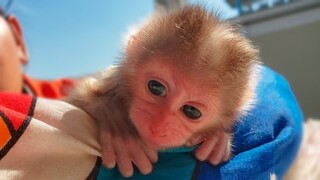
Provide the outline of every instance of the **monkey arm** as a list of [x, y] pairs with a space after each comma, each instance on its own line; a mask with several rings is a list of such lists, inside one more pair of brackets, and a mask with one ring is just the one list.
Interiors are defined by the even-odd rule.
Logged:
[[151, 148], [147, 147], [141, 139], [138, 132], [129, 118], [127, 101], [120, 92], [119, 87], [119, 82], [118, 67], [114, 66], [96, 77], [90, 77], [83, 81], [75, 91], [71, 92], [71, 95], [66, 98], [65, 101], [82, 109], [88, 113], [95, 121], [99, 130], [99, 137], [102, 148], [102, 158], [105, 165], [109, 168], [114, 168], [116, 164], [123, 176], [127, 177], [132, 175], [133, 171], [133, 162], [144, 175], [152, 171], [152, 164], [157, 160], [157, 152]]

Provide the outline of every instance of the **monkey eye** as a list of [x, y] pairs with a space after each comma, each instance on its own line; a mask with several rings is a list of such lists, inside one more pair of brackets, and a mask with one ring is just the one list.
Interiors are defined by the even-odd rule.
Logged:
[[163, 85], [159, 82], [155, 80], [150, 80], [148, 83], [148, 88], [151, 93], [157, 96], [164, 97], [166, 96], [166, 89], [164, 85]]
[[188, 105], [184, 105], [183, 107], [182, 105], [182, 110], [185, 115], [189, 118], [194, 120], [200, 118], [201, 116], [201, 112], [196, 108], [192, 106]]

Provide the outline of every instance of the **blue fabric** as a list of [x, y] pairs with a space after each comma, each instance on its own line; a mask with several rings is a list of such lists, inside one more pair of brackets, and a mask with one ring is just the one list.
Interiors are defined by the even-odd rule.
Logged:
[[[191, 179], [191, 177], [202, 180], [223, 179], [260, 179], [269, 179], [271, 173], [275, 173], [280, 180], [292, 162], [298, 150], [301, 141], [303, 116], [298, 104], [288, 84], [284, 78], [267, 67], [262, 67], [261, 76], [257, 89], [257, 102], [255, 107], [249, 112], [247, 116], [241, 118], [234, 130], [233, 150], [234, 156], [229, 162], [217, 166], [213, 166], [207, 163], [196, 161], [192, 153], [192, 149], [176, 149], [159, 153], [159, 161], [155, 164], [153, 172], [145, 177], [138, 172], [135, 172], [134, 177], [125, 179]], [[97, 179], [122, 179], [116, 169], [108, 170], [102, 168]]]
[[133, 176], [129, 178], [125, 178], [121, 176], [121, 175], [116, 168], [110, 170], [105, 168], [106, 167], [101, 167], [98, 177], [98, 179], [104, 180], [108, 179], [117, 180], [122, 180], [126, 179], [135, 180], [172, 180], [170, 179], [179, 180], [184, 180], [191, 179], [194, 170], [196, 165], [196, 160], [192, 154], [193, 148], [178, 148], [176, 149], [171, 149], [164, 152], [159, 152], [158, 162], [154, 165], [154, 169], [151, 173], [147, 175], [143, 175], [136, 169]]

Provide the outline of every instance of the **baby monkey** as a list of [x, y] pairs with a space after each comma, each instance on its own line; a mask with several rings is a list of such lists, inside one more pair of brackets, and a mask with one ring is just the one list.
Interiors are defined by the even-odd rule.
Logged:
[[157, 161], [157, 150], [187, 145], [201, 144], [195, 152], [196, 157], [201, 161], [205, 160], [215, 165], [222, 161], [228, 160], [230, 153], [230, 140], [232, 128], [239, 116], [243, 114], [249, 107], [254, 97], [255, 82], [259, 67], [258, 53], [249, 40], [242, 36], [237, 27], [221, 21], [212, 13], [200, 6], [188, 6], [163, 16], [155, 17], [147, 23], [132, 37], [125, 50], [123, 60], [119, 62], [118, 66], [109, 71], [101, 77], [89, 79], [67, 98], [68, 102], [81, 108], [94, 118], [100, 130], [100, 141], [102, 145], [102, 154], [104, 163], [107, 167], [111, 168], [118, 164], [120, 172], [125, 176], [131, 176], [133, 172], [132, 163], [136, 165], [144, 175], [152, 171], [152, 163]]

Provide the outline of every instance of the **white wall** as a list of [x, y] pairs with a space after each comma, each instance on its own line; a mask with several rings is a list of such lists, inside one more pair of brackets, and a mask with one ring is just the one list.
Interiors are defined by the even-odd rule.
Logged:
[[302, 108], [306, 118], [310, 117], [319, 118], [320, 116], [320, 21], [311, 23], [286, 29], [262, 34], [251, 37], [252, 41], [261, 49], [261, 57], [264, 63], [283, 75], [289, 81], [294, 92]]

